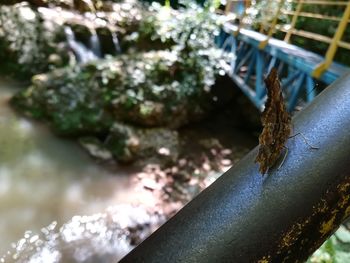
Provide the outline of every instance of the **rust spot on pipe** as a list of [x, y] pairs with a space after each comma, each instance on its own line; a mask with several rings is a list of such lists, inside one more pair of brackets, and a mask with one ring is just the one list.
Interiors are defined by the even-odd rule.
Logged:
[[322, 235], [323, 236], [331, 232], [334, 228], [335, 227], [334, 224], [336, 217], [336, 215], [334, 215], [327, 221], [322, 223], [321, 228], [319, 231]]
[[342, 221], [350, 215], [350, 177], [348, 176], [341, 182], [336, 184], [330, 185], [328, 189], [318, 203], [314, 205], [310, 216], [299, 220], [293, 224], [283, 233], [282, 233], [275, 252], [269, 251], [269, 256], [264, 256], [259, 262], [304, 262], [308, 255], [305, 254], [302, 259], [298, 254], [302, 247], [306, 246], [310, 248], [310, 254], [320, 246], [336, 229]]
[[269, 263], [270, 261], [271, 256], [269, 255], [270, 256], [265, 256], [261, 259], [256, 262], [258, 263]]

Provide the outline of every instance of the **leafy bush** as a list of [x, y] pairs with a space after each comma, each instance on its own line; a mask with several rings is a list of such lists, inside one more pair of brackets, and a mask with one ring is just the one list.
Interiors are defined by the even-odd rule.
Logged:
[[197, 56], [181, 57], [177, 51], [170, 52], [166, 51], [151, 52], [131, 55], [124, 55], [117, 59], [104, 60], [84, 65], [79, 65], [57, 70], [45, 75], [38, 75], [34, 77], [32, 86], [16, 95], [13, 100], [16, 106], [35, 118], [48, 119], [59, 133], [71, 134], [82, 133], [102, 133], [107, 131], [112, 119], [125, 121], [151, 127], [156, 126], [164, 126], [178, 127], [194, 119], [200, 118], [211, 106], [210, 86], [214, 83], [221, 70], [219, 61], [221, 53], [217, 50], [201, 51]]
[[57, 52], [58, 48], [55, 39], [57, 33], [54, 28], [46, 27], [43, 23], [39, 12], [33, 9], [27, 3], [22, 3], [11, 6], [0, 6], [0, 46], [2, 51], [0, 55], [0, 60], [3, 68], [9, 72], [14, 73], [19, 73], [19, 77], [24, 77], [43, 72], [49, 69], [50, 63], [50, 55]]
[[344, 226], [340, 226], [340, 227], [333, 236], [332, 236], [312, 255], [306, 263], [341, 263], [350, 262], [350, 233], [348, 229]]

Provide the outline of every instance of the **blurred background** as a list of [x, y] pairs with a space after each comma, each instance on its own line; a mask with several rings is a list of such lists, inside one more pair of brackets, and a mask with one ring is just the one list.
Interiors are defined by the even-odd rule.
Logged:
[[[283, 40], [291, 27], [295, 30], [287, 42], [324, 57], [329, 45], [322, 37], [304, 37], [309, 31], [330, 38], [335, 34], [344, 10], [343, 6], [305, 4], [300, 12], [306, 13], [293, 22], [293, 16], [299, 1], [260, 1], [162, 1], [156, 2], [131, 0], [109, 1], [87, 0], [30, 0], [24, 1], [1, 1], [0, 8], [0, 252], [1, 262], [115, 262], [121, 258], [258, 144], [258, 136], [261, 130], [260, 112], [231, 79], [229, 62], [233, 56], [218, 45], [223, 24], [230, 23], [267, 34], [277, 12], [277, 24], [291, 26], [274, 32], [273, 38]], [[349, 247], [350, 235], [345, 224], [310, 258], [310, 262], [350, 262]], [[349, 50], [345, 44], [335, 53], [334, 60], [345, 67], [350, 66]], [[321, 20], [305, 15], [311, 13], [334, 18]], [[343, 42], [350, 42], [350, 31], [346, 27]], [[317, 80], [317, 92], [327, 85]]]

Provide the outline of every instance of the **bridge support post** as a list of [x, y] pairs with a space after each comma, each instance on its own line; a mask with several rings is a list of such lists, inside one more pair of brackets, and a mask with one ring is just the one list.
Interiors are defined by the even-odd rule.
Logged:
[[177, 214], [123, 259], [121, 263], [154, 262], [217, 262], [302, 262], [332, 234], [343, 220], [350, 216], [350, 74], [334, 83], [324, 91], [308, 106], [293, 119], [295, 134], [300, 132], [307, 138], [309, 143], [320, 148], [316, 150], [310, 149], [301, 136], [296, 136], [288, 140], [289, 154], [280, 169], [272, 168], [266, 176], [259, 174], [257, 164], [253, 163], [257, 153], [256, 147], [238, 163], [200, 194]]

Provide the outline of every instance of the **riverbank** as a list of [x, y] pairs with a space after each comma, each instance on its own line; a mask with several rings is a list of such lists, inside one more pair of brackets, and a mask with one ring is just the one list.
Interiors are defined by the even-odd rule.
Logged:
[[1, 78], [0, 83], [1, 101], [0, 106], [1, 118], [0, 127], [2, 156], [1, 154], [0, 185], [0, 211], [3, 215], [1, 222], [0, 254], [4, 254], [10, 247], [10, 243], [20, 239], [26, 231], [30, 230], [34, 233], [39, 233], [41, 228], [55, 221], [58, 228], [75, 215], [91, 215], [105, 210], [108, 206], [123, 205], [136, 205], [150, 208], [167, 217], [172, 215], [199, 192], [211, 183], [251, 148], [256, 145], [256, 137], [236, 127], [232, 121], [234, 112], [226, 109], [210, 117], [204, 121], [179, 130], [181, 141], [181, 156], [176, 164], [166, 168], [151, 163], [144, 166], [122, 166], [115, 163], [102, 163], [92, 158], [75, 142], [65, 138], [56, 137], [47, 127], [36, 121], [22, 117], [15, 113], [8, 103], [10, 98], [22, 85], [10, 79]]
[[10, 247], [10, 243], [20, 239], [25, 231], [30, 230], [37, 232], [43, 227], [54, 221], [63, 224], [75, 215], [80, 215], [97, 213], [112, 205], [130, 203], [143, 203], [147, 204], [150, 197], [139, 192], [135, 189], [130, 176], [136, 172], [137, 168], [116, 165], [112, 167], [98, 164], [75, 142], [71, 140], [57, 137], [43, 124], [22, 117], [15, 113], [9, 105], [9, 100], [22, 85], [10, 79], [0, 78], [0, 147], [1, 151], [0, 160], [0, 213], [2, 214], [0, 228], [2, 234], [0, 238], [0, 254], [4, 254]]
[[[30, 83], [22, 85], [2, 78], [0, 85], [3, 99], [0, 110], [4, 112], [0, 129], [2, 149], [0, 212], [4, 213], [1, 227], [5, 234], [0, 242], [5, 251], [10, 240], [18, 240], [7, 258], [13, 257], [22, 263], [34, 258], [42, 259], [48, 250], [54, 262], [93, 262], [110, 259], [117, 259], [135, 246], [242, 157], [246, 152], [257, 144], [257, 139], [251, 130], [242, 130], [248, 111], [237, 99], [232, 83], [227, 76], [226, 54], [217, 48], [213, 36], [219, 33], [219, 18], [211, 10], [189, 5], [187, 9], [175, 10], [155, 4], [146, 6], [132, 0], [126, 0], [119, 3], [105, 3], [96, 10], [61, 5], [57, 0], [44, 7], [26, 3], [0, 7], [0, 16], [3, 29], [0, 33], [0, 45], [4, 51], [3, 66], [17, 78], [31, 79]], [[81, 257], [81, 251], [90, 251], [86, 257]]]

